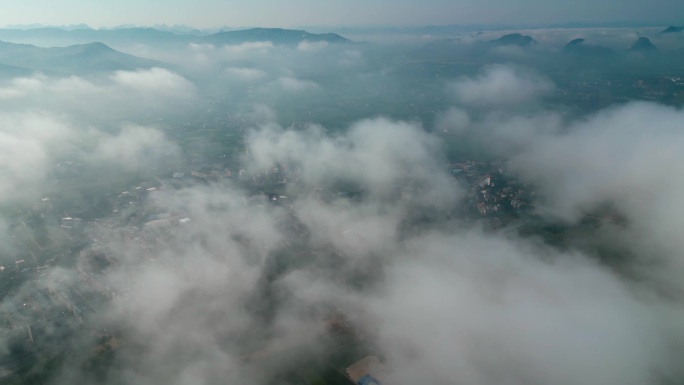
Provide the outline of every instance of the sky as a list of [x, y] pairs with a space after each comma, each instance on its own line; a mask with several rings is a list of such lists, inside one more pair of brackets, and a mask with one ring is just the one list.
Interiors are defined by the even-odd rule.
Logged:
[[27, 24], [63, 25], [85, 23], [93, 27], [109, 27], [124, 24], [150, 25], [159, 24], [183, 24], [203, 28], [226, 26], [238, 27], [253, 26], [278, 27], [313, 26], [398, 25], [485, 24], [558, 23], [574, 21], [581, 22], [603, 22], [626, 21], [671, 24], [682, 20], [684, 13], [684, 2], [677, 0], [657, 0], [653, 1], [635, 0], [582, 0], [572, 1], [550, 0], [521, 0], [513, 2], [508, 0], [352, 0], [341, 1], [321, 0], [249, 0], [124, 0], [116, 1], [94, 0], [65, 0], [57, 2], [50, 0], [36, 0], [19, 2], [7, 0], [0, 0], [3, 11], [0, 15], [0, 25]]

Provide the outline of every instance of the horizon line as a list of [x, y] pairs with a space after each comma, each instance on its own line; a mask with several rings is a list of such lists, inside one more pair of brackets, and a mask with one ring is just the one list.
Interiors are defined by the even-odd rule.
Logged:
[[497, 29], [526, 29], [565, 28], [569, 29], [584, 28], [652, 28], [684, 25], [684, 22], [638, 21], [610, 21], [600, 22], [578, 21], [567, 21], [554, 23], [477, 23], [421, 24], [350, 24], [328, 25], [272, 26], [235, 26], [197, 27], [186, 24], [177, 24], [159, 23], [150, 25], [122, 24], [111, 26], [102, 26], [94, 27], [86, 23], [60, 24], [25, 23], [9, 24], [2, 25], [0, 29], [29, 30], [51, 28], [73, 30], [91, 30], [95, 31], [102, 30], [131, 29], [137, 28], [144, 29], [155, 29], [159, 30], [170, 29], [186, 29], [190, 32], [194, 30], [199, 32], [214, 31], [242, 30], [258, 28], [289, 29], [319, 29], [323, 28], [352, 30], [357, 29], [373, 30], [394, 29], [427, 29], [431, 28], [438, 29], [443, 28], [466, 29], [484, 29], [488, 28]]

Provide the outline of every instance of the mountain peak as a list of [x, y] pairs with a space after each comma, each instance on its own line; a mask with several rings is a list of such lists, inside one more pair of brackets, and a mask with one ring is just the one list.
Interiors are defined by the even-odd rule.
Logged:
[[630, 47], [630, 51], [645, 52], [651, 52], [657, 50], [657, 46], [653, 45], [649, 38], [645, 37], [639, 37], [637, 41]]
[[69, 47], [59, 48], [67, 52], [89, 54], [104, 54], [108, 53], [117, 52], [106, 44], [99, 42], [92, 42], [94, 43], [79, 44], [68, 46]]
[[492, 40], [491, 42], [497, 45], [514, 45], [524, 47], [535, 45], [537, 42], [532, 37], [520, 34], [521, 33], [515, 33], [509, 34], [503, 36], [496, 40]]
[[582, 38], [578, 38], [576, 39], [575, 39], [566, 44], [565, 48], [573, 48], [581, 46], [585, 41], [587, 39]]
[[45, 48], [24, 44], [0, 43], [0, 63], [29, 70], [65, 74], [109, 72], [116, 70], [131, 70], [139, 68], [149, 68], [160, 65], [158, 62], [137, 57], [117, 51], [102, 43], [101, 42], [73, 45], [62, 47]]
[[79, 45], [90, 50], [92, 50], [113, 51], [113, 49], [107, 45], [101, 42], [94, 42], [90, 43]]
[[606, 47], [598, 46], [586, 43], [586, 39], [582, 38], [577, 38], [572, 40], [564, 46], [563, 51], [570, 54], [581, 55], [586, 58], [588, 57], [597, 58], [605, 58], [610, 56], [614, 54], [614, 51], [611, 49]]
[[660, 32], [661, 34], [674, 33], [678, 33], [684, 31], [684, 27], [672, 26], [670, 26]]

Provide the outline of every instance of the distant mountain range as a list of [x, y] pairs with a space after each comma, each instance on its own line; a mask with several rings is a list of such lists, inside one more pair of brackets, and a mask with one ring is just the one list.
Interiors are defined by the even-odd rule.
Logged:
[[[335, 44], [350, 43], [348, 39], [334, 33], [315, 34], [300, 30], [269, 28], [256, 28], [244, 30], [228, 31], [205, 35], [189, 34], [181, 34], [149, 28], [124, 28], [108, 30], [95, 30], [84, 26], [68, 28], [0, 29], [0, 77], [22, 76], [37, 71], [53, 74], [88, 74], [119, 70], [130, 70], [157, 66], [170, 67], [167, 64], [130, 55], [113, 49], [109, 45], [128, 46], [134, 44], [144, 44], [156, 46], [174, 47], [185, 46], [191, 43], [221, 45], [234, 45], [248, 42], [269, 41], [276, 45], [285, 45], [294, 46], [304, 41]], [[42, 48], [46, 46], [55, 48]]]
[[560, 53], [565, 56], [558, 56], [552, 51], [531, 49], [538, 44], [533, 37], [517, 33], [503, 35], [496, 39], [472, 43], [457, 39], [439, 39], [424, 45], [411, 53], [410, 57], [416, 60], [446, 60], [464, 62], [488, 62], [500, 54], [493, 48], [509, 46], [518, 47], [529, 51], [527, 57], [542, 60], [551, 60], [564, 58], [570, 60], [578, 60], [588, 62], [597, 62], [625, 59], [627, 53], [635, 53], [650, 54], [659, 52], [658, 48], [647, 37], [640, 37], [626, 50], [617, 50], [605, 47], [589, 44], [582, 38], [575, 39], [566, 44]]
[[34, 23], [32, 24], [10, 24], [5, 27], [5, 29], [18, 29], [25, 30], [43, 28], [57, 28], [65, 30], [84, 29], [93, 29], [85, 23], [57, 26]]
[[[585, 44], [586, 39], [579, 38], [571, 41], [563, 47], [563, 52], [567, 54], [579, 55], [599, 60], [617, 56], [621, 52], [605, 47]], [[652, 43], [650, 39], [645, 37], [639, 37], [630, 47], [627, 51], [630, 52], [640, 52], [644, 53], [655, 52], [659, 49]]]
[[[660, 23], [646, 22], [615, 21], [615, 22], [591, 23], [587, 22], [574, 22], [543, 24], [536, 23], [516, 24], [461, 24], [439, 25], [405, 26], [344, 26], [335, 28], [334, 31], [341, 34], [362, 34], [366, 35], [371, 34], [404, 34], [442, 36], [485, 31], [541, 30], [546, 29], [574, 29], [597, 28], [658, 28], [662, 26]], [[305, 29], [315, 31], [321, 27], [312, 26]]]
[[0, 42], [0, 76], [4, 77], [21, 76], [37, 71], [53, 74], [88, 74], [121, 70], [131, 70], [164, 65], [163, 63], [141, 58], [114, 50], [103, 43], [93, 43], [54, 48], [42, 48], [31, 45]]
[[255, 41], [269, 41], [275, 44], [281, 44], [285, 45], [292, 44], [297, 44], [303, 41], [337, 43], [347, 43], [351, 41], [337, 34], [332, 33], [318, 34], [311, 33], [301, 30], [295, 30], [271, 28], [252, 28], [254, 29], [221, 32], [202, 37], [196, 38], [202, 41], [214, 44], [230, 44]]
[[132, 44], [165, 45], [183, 45], [191, 43], [202, 44], [210, 43], [217, 45], [261, 41], [269, 41], [277, 45], [295, 45], [303, 41], [319, 42], [323, 41], [334, 44], [351, 42], [338, 34], [331, 33], [315, 34], [300, 30], [296, 30], [273, 28], [256, 28], [241, 30], [220, 32], [206, 35], [200, 35], [196, 33], [178, 33], [150, 28], [125, 28], [106, 30], [101, 29], [97, 30], [85, 28], [68, 30], [61, 28], [47, 27], [49, 28], [23, 29], [0, 29], [0, 40], [18, 43], [27, 43], [45, 46], [52, 46], [78, 44], [85, 44], [93, 42], [101, 42], [109, 45]]
[[499, 46], [513, 45], [523, 47], [528, 47], [537, 44], [537, 41], [531, 37], [517, 33], [505, 35], [496, 40], [492, 40], [488, 43]]

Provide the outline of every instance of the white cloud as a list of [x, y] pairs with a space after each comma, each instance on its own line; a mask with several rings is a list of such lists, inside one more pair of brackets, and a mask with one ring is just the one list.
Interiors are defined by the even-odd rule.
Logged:
[[502, 107], [513, 106], [533, 102], [542, 96], [549, 94], [554, 90], [554, 85], [547, 79], [529, 70], [524, 70], [501, 65], [492, 65], [484, 69], [482, 74], [474, 78], [465, 77], [449, 84], [448, 89], [460, 102], [466, 105], [478, 107]]
[[274, 48], [273, 42], [267, 41], [260, 41], [258, 42], [247, 42], [239, 44], [233, 45], [226, 45], [219, 48], [226, 54], [233, 56], [239, 56], [251, 53], [262, 54], [267, 53]]
[[40, 78], [15, 78], [6, 86], [0, 88], [0, 100], [6, 100], [19, 98], [42, 91], [43, 84]]
[[266, 77], [267, 73], [262, 70], [254, 68], [238, 67], [229, 67], [225, 69], [225, 72], [235, 78], [246, 81], [260, 80]]
[[444, 174], [435, 157], [441, 150], [435, 138], [427, 134], [419, 127], [414, 124], [403, 122], [396, 122], [381, 118], [362, 121], [352, 126], [346, 135], [335, 137], [327, 137], [320, 127], [311, 127], [304, 132], [283, 131], [270, 125], [250, 135], [249, 160], [255, 169], [263, 169], [276, 162], [292, 162], [293, 167], [301, 167], [303, 181], [315, 187], [329, 183], [331, 177], [351, 181], [367, 188], [370, 194], [376, 198], [396, 195], [403, 185], [405, 179], [417, 182], [427, 188], [419, 195], [418, 200], [432, 201], [431, 205], [439, 206], [446, 205], [461, 197], [459, 189], [452, 185], [448, 177]]
[[131, 170], [153, 169], [162, 165], [172, 166], [176, 162], [180, 152], [176, 144], [169, 141], [161, 131], [152, 128], [139, 126], [124, 126], [118, 134], [114, 136], [106, 135], [101, 138], [97, 146], [91, 155], [94, 160], [102, 162], [106, 165], [119, 165]]
[[13, 111], [28, 111], [39, 110], [48, 111], [58, 114], [69, 114], [81, 118], [111, 116], [119, 119], [123, 116], [143, 110], [158, 109], [174, 104], [193, 102], [197, 96], [197, 90], [193, 83], [178, 74], [162, 68], [153, 68], [148, 70], [128, 71], [117, 71], [104, 78], [93, 77], [88, 79], [76, 76], [64, 77], [52, 77], [40, 74], [27, 78], [19, 78], [9, 81], [4, 87], [0, 87], [0, 98], [4, 103], [0, 106], [0, 110]]
[[379, 332], [390, 371], [388, 382], [406, 384], [419, 382], [427, 378], [433, 383], [449, 384], [458, 381], [473, 384], [509, 383], [552, 383], [556, 384], [617, 383], [640, 384], [653, 382], [653, 371], [665, 363], [672, 352], [663, 338], [666, 331], [659, 322], [666, 316], [658, 305], [644, 303], [607, 269], [603, 269], [579, 255], [560, 255], [544, 261], [538, 251], [513, 244], [503, 239], [474, 233], [467, 235], [429, 236], [410, 243], [404, 263], [396, 263], [387, 273], [387, 286], [368, 305], [384, 318]]
[[210, 51], [215, 49], [216, 47], [212, 44], [206, 44], [190, 43], [189, 46], [190, 49], [196, 51]]
[[469, 127], [471, 123], [470, 117], [466, 111], [455, 107], [453, 107], [444, 113], [438, 116], [435, 124], [438, 129], [445, 132], [454, 133], [461, 133], [466, 131]]
[[594, 233], [591, 241], [633, 258], [637, 265], [633, 267], [643, 278], [666, 290], [684, 290], [679, 278], [684, 272], [684, 259], [681, 255], [684, 245], [677, 233], [684, 215], [684, 208], [680, 198], [684, 193], [684, 184], [676, 175], [684, 174], [683, 163], [680, 149], [684, 144], [684, 135], [680, 129], [684, 123], [684, 113], [680, 110], [651, 103], [640, 102], [608, 109], [582, 119], [568, 122], [558, 114], [548, 112], [531, 115], [493, 114], [472, 126], [482, 131], [482, 138], [497, 154], [513, 157], [512, 168], [522, 179], [538, 189], [537, 212], [549, 218], [575, 224], [590, 215], [607, 210], [624, 218], [624, 223], [616, 224], [606, 223]]
[[7, 200], [30, 196], [41, 193], [37, 189], [43, 181], [51, 166], [51, 159], [66, 152], [71, 148], [70, 144], [77, 140], [76, 134], [69, 124], [47, 114], [27, 113], [6, 114], [0, 113], [0, 176], [0, 202]]
[[[300, 194], [287, 203], [270, 205], [233, 186], [200, 186], [159, 192], [153, 203], [160, 210], [193, 218], [187, 226], [170, 226], [162, 242], [148, 240], [143, 229], [138, 241], [104, 236], [102, 241], [110, 243], [108, 252], [119, 261], [101, 279], [112, 289], [132, 288], [132, 295], [106, 309], [98, 317], [125, 330], [126, 338], [146, 342], [130, 349], [124, 344], [116, 357], [135, 360], [140, 370], [111, 373], [143, 383], [212, 383], [214, 379], [239, 378], [246, 383], [259, 383], [262, 378], [245, 364], [242, 338], [255, 327], [262, 336], [247, 353], [269, 346], [289, 346], [293, 342], [310, 341], [323, 328], [314, 308], [322, 303], [352, 309], [364, 325], [379, 323], [379, 335], [372, 348], [386, 359], [389, 383], [410, 384], [429, 379], [431, 383], [470, 383], [651, 384], [655, 375], [672, 376], [681, 373], [679, 344], [684, 337], [681, 300], [662, 298], [648, 285], [630, 281], [578, 251], [558, 251], [530, 241], [474, 229], [463, 230], [458, 221], [428, 225], [407, 236], [401, 229], [412, 208], [443, 213], [454, 207], [463, 192], [453, 185], [442, 164], [439, 141], [416, 124], [380, 119], [361, 121], [339, 135], [328, 135], [320, 126], [301, 131], [285, 131], [271, 122], [246, 137], [248, 171], [260, 172], [282, 161], [301, 181], [287, 187]], [[597, 147], [609, 146], [608, 156], [635, 167], [659, 165], [682, 145], [667, 133], [680, 126], [681, 111], [647, 105], [589, 120], [580, 132], [599, 134]], [[119, 134], [101, 135], [91, 155], [106, 163], [150, 163], [149, 154], [171, 155], [162, 133], [146, 127], [124, 127]], [[554, 132], [525, 148], [517, 164], [524, 166], [525, 156], [542, 164], [528, 171], [554, 185], [572, 173], [586, 174], [585, 166], [575, 170], [569, 148], [584, 141], [584, 133], [571, 140]], [[625, 153], [651, 153], [667, 138], [672, 142], [656, 160], [624, 158], [622, 150], [610, 149], [611, 132], [601, 136], [598, 126], [622, 127], [629, 121], [636, 127], [647, 120], [662, 128], [650, 135], [626, 139]], [[326, 189], [338, 180], [364, 191], [357, 200], [341, 197], [315, 198], [315, 188]], [[615, 185], [606, 173], [613, 165], [598, 166], [597, 179], [608, 178], [608, 186]], [[372, 283], [358, 285], [357, 276], [372, 272]], [[411, 199], [400, 197], [404, 188], [416, 187]], [[363, 309], [378, 314], [378, 320], [366, 321]], [[667, 187], [667, 180], [659, 177], [649, 181]], [[545, 158], [547, 148], [559, 161]], [[588, 146], [589, 155], [599, 152]]]
[[156, 97], [167, 97], [186, 98], [193, 97], [195, 93], [195, 88], [193, 84], [181, 76], [163, 68], [153, 68], [148, 70], [128, 71], [117, 71], [111, 77], [112, 81], [117, 85], [125, 89]]
[[318, 84], [310, 80], [303, 79], [299, 79], [295, 77], [285, 76], [287, 77], [280, 77], [277, 82], [282, 89], [289, 92], [299, 93], [315, 91], [320, 88]]
[[[73, 161], [97, 160], [112, 165], [124, 166], [129, 170], [159, 166], [160, 158], [167, 160], [177, 154], [177, 147], [164, 139], [160, 132], [144, 128], [137, 130], [125, 127], [120, 136], [110, 136], [91, 123], [91, 119], [99, 121], [110, 118], [120, 119], [154, 108], [162, 109], [179, 102], [192, 101], [196, 94], [194, 85], [182, 77], [165, 69], [155, 69], [130, 72], [118, 71], [107, 77], [52, 77], [40, 74], [25, 78], [18, 78], [7, 81], [0, 89], [0, 98], [4, 99], [0, 107], [0, 146], [3, 150], [0, 159], [2, 179], [0, 183], [0, 200], [27, 198], [42, 193], [43, 187], [49, 180], [55, 183], [54, 167], [65, 159]], [[94, 157], [90, 154], [95, 147], [99, 153]]]
[[314, 42], [310, 42], [306, 40], [304, 40], [297, 45], [297, 49], [301, 52], [314, 52], [322, 50], [328, 47], [329, 43], [325, 41]]

